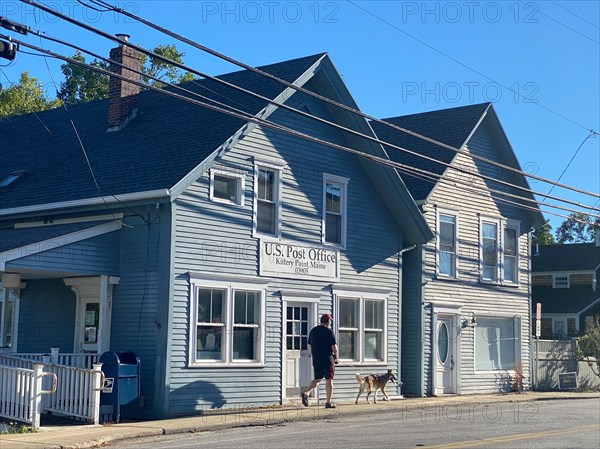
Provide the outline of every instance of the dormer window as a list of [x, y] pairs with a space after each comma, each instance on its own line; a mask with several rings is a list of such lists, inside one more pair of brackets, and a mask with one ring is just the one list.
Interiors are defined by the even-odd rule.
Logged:
[[569, 288], [569, 276], [567, 275], [554, 275], [553, 278], [553, 288]]

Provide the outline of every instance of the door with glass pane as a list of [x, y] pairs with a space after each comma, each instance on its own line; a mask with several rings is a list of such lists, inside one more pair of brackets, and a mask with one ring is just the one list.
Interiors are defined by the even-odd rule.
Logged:
[[308, 335], [310, 331], [311, 315], [311, 305], [299, 303], [287, 303], [285, 314], [285, 342], [286, 354], [285, 358], [286, 364], [286, 398], [298, 398], [300, 394], [301, 388], [305, 388], [311, 380], [311, 366], [308, 349]]
[[16, 327], [16, 316], [18, 296], [19, 289], [9, 288], [0, 288], [0, 348], [14, 348], [14, 331]]
[[79, 303], [77, 334], [75, 352], [89, 352], [94, 353], [98, 352], [98, 342], [100, 322], [100, 301], [99, 297], [82, 297]]
[[452, 318], [444, 316], [438, 316], [436, 327], [437, 330], [436, 335], [436, 394], [451, 394], [456, 392], [454, 383], [455, 375], [455, 364], [454, 343], [456, 339], [455, 330]]

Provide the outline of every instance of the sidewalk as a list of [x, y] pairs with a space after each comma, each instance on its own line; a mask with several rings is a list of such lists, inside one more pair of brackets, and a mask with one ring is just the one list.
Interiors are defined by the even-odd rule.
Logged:
[[427, 410], [431, 413], [441, 410], [457, 413], [453, 407], [471, 404], [474, 410], [478, 404], [511, 403], [558, 399], [591, 399], [600, 400], [600, 393], [554, 392], [529, 392], [521, 394], [505, 394], [473, 395], [393, 400], [389, 403], [381, 400], [375, 405], [365, 403], [363, 397], [358, 406], [353, 403], [338, 403], [338, 409], [326, 409], [321, 405], [312, 405], [308, 408], [302, 407], [301, 403], [285, 406], [278, 406], [256, 409], [238, 409], [219, 411], [202, 416], [106, 425], [83, 425], [43, 427], [36, 433], [0, 435], [0, 449], [47, 449], [89, 448], [120, 440], [158, 435], [205, 431], [253, 425], [262, 425], [294, 421], [317, 419], [335, 416], [371, 412], [381, 412], [392, 409], [407, 414], [423, 413]]

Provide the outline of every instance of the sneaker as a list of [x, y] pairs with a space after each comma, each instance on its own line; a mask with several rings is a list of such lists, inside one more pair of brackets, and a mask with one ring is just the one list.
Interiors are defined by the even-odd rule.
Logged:
[[325, 404], [325, 408], [329, 409], [336, 408], [337, 408], [337, 405], [335, 403], [329, 402]]
[[301, 396], [302, 404], [306, 407], [310, 406], [309, 405], [308, 396], [306, 392], [305, 392], [301, 394]]

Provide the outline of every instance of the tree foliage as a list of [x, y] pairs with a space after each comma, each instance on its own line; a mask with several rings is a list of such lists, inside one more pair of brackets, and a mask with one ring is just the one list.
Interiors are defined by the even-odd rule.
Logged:
[[598, 315], [586, 320], [586, 326], [584, 335], [579, 338], [579, 356], [586, 361], [594, 373], [600, 378], [600, 317]]
[[[60, 66], [65, 79], [57, 96], [67, 104], [73, 104], [107, 98], [109, 93], [109, 77], [84, 67], [69, 62]], [[156, 58], [141, 55], [141, 72], [145, 74], [141, 77], [142, 82], [158, 87], [163, 87], [165, 83], [178, 83], [192, 80], [193, 76], [189, 73], [183, 71], [175, 66], [166, 63]], [[175, 45], [159, 45], [153, 50], [156, 54], [183, 64], [184, 53], [178, 51]], [[90, 64], [94, 66], [108, 70], [110, 65], [104, 61], [94, 59]], [[81, 62], [86, 62], [86, 58], [81, 52], [77, 51], [73, 58]], [[162, 81], [153, 80], [149, 77], [157, 78]]]
[[543, 225], [535, 227], [532, 233], [532, 244], [535, 245], [537, 244], [542, 245], [550, 245], [555, 243], [554, 237], [552, 233], [552, 227], [549, 222], [549, 219], [546, 219]]
[[591, 216], [587, 214], [579, 212], [577, 213], [570, 214], [569, 218], [562, 223], [556, 231], [556, 239], [558, 243], [589, 243], [594, 241], [596, 229], [600, 229], [600, 219], [593, 220]]
[[[166, 63], [156, 58], [142, 55], [142, 70], [147, 76], [142, 76], [142, 81], [151, 85], [161, 88], [164, 84], [159, 81], [155, 81], [149, 78], [150, 75], [165, 82], [174, 83], [179, 83], [194, 80], [192, 73], [184, 72], [176, 66]], [[185, 53], [178, 51], [175, 45], [159, 45], [152, 52], [183, 65]]]
[[[61, 83], [61, 87], [57, 95], [62, 101], [68, 104], [75, 104], [105, 98], [108, 96], [109, 86], [109, 81], [108, 77], [104, 75], [71, 62], [61, 65], [61, 70], [66, 80]], [[108, 63], [97, 60], [93, 60], [90, 65], [108, 70]], [[86, 62], [86, 57], [78, 50], [72, 58], [81, 62]]]
[[45, 110], [60, 106], [61, 102], [57, 99], [49, 99], [45, 94], [43, 86], [36, 77], [31, 77], [28, 71], [25, 71], [20, 75], [19, 82], [0, 92], [0, 119], [15, 115], [23, 114]]

